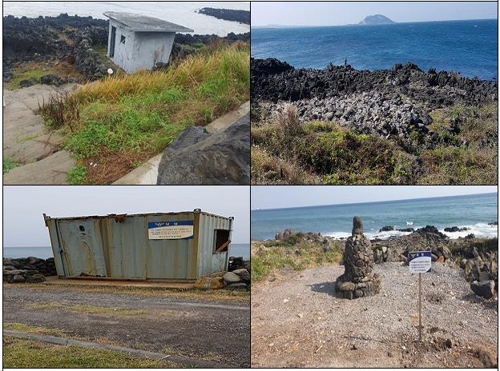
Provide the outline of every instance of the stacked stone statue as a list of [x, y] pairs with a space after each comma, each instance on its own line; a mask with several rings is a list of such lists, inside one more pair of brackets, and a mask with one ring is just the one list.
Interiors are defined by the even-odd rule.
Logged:
[[380, 292], [381, 286], [381, 282], [380, 277], [372, 272], [374, 264], [373, 254], [370, 241], [363, 233], [363, 227], [361, 219], [356, 216], [353, 220], [353, 225], [352, 236], [347, 239], [343, 258], [345, 269], [345, 273], [336, 280], [336, 290], [341, 293], [343, 297], [351, 299], [374, 295]]

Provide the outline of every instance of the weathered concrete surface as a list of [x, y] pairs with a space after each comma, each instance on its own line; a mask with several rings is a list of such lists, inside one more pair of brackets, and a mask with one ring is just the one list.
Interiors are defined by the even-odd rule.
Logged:
[[58, 88], [47, 85], [37, 85], [12, 91], [4, 90], [3, 125], [3, 156], [7, 159], [24, 165], [12, 170], [4, 176], [4, 183], [9, 184], [66, 184], [66, 172], [74, 166], [75, 161], [69, 158], [69, 153], [60, 150], [62, 136], [49, 133], [42, 118], [39, 114], [39, 106], [50, 99], [51, 95], [60, 94], [74, 90], [79, 86], [75, 84], [69, 84]]
[[6, 174], [4, 174], [4, 184], [68, 184], [67, 179], [67, 172], [74, 166], [76, 162], [67, 151], [60, 151], [39, 161], [31, 163], [12, 169]]
[[[163, 154], [161, 153], [152, 158], [147, 162], [129, 173], [112, 184], [156, 184], [158, 175], [158, 167]], [[250, 102], [245, 102], [236, 110], [228, 113], [215, 120], [204, 128], [211, 134], [226, 128], [245, 115], [249, 113], [250, 109]]]

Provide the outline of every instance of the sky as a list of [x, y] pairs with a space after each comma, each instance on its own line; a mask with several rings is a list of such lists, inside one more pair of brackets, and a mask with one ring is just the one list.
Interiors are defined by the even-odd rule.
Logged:
[[226, 217], [234, 216], [232, 243], [250, 243], [250, 195], [249, 186], [93, 186], [3, 186], [3, 226], [4, 246], [13, 247], [50, 246], [49, 234], [43, 219], [43, 212], [52, 217], [66, 217], [100, 215], [127, 213], [130, 214], [143, 213], [191, 211], [197, 208], [210, 213]]
[[497, 2], [407, 2], [403, 1], [397, 2], [370, 2], [251, 2], [251, 19], [252, 27], [274, 25], [303, 26], [324, 26], [356, 24], [369, 15], [382, 14], [396, 22], [413, 22], [472, 19], [497, 19]]
[[436, 197], [462, 195], [485, 193], [497, 193], [497, 186], [278, 186], [253, 186], [251, 189], [251, 210], [258, 209], [289, 208], [293, 207], [326, 205], [371, 202]]

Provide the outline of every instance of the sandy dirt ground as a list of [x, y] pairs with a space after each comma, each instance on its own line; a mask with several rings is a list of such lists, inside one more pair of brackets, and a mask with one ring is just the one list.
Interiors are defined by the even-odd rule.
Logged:
[[252, 367], [344, 367], [380, 368], [407, 367], [441, 368], [498, 367], [498, 299], [485, 300], [474, 295], [459, 269], [439, 264], [433, 264], [433, 273], [422, 274], [422, 343], [418, 342], [418, 275], [409, 274], [409, 268], [401, 263], [385, 263], [376, 266], [374, 271], [382, 277], [382, 289], [379, 295], [351, 300], [339, 298], [335, 291], [335, 279], [345, 272], [343, 266], [320, 267], [299, 272], [284, 270], [274, 278], [252, 286]]
[[[18, 323], [60, 330], [68, 337], [99, 342], [107, 342], [121, 346], [163, 353], [172, 353], [195, 359], [208, 360], [231, 367], [250, 367], [250, 309], [248, 304], [232, 302], [220, 302], [135, 295], [93, 292], [85, 292], [76, 288], [59, 288], [39, 290], [17, 285], [4, 285], [3, 296], [3, 323]], [[83, 306], [116, 308], [116, 316], [106, 310], [102, 313], [74, 309]], [[128, 314], [122, 309], [131, 310]]]

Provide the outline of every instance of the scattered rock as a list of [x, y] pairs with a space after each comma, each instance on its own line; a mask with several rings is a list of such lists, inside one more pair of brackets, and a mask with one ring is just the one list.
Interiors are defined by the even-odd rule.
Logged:
[[472, 282], [470, 286], [473, 292], [477, 295], [485, 298], [488, 299], [492, 298], [495, 294], [495, 285], [494, 281], [490, 280], [491, 281], [486, 281], [478, 282], [476, 281]]

